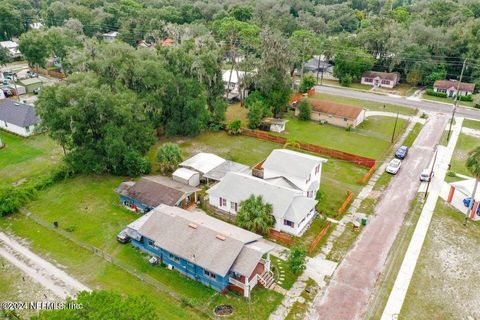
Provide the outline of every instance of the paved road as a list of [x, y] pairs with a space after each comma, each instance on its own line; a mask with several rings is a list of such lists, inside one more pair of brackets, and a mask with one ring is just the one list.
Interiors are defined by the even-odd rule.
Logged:
[[[378, 102], [380, 103], [401, 105], [408, 107], [421, 109], [427, 111], [451, 114], [453, 106], [440, 103], [425, 101], [420, 101], [410, 100], [403, 97], [395, 97], [386, 95], [364, 92], [347, 89], [323, 86], [316, 86], [315, 88], [317, 92], [346, 97]], [[458, 107], [455, 115], [467, 118], [480, 119], [480, 111], [470, 108], [462, 107]]]
[[433, 155], [435, 146], [438, 142], [449, 118], [438, 114], [429, 118], [410, 151], [399, 172], [394, 178], [376, 207], [375, 214], [359, 237], [355, 245], [340, 264], [324, 294], [316, 297], [309, 319], [336, 320], [346, 320], [361, 319], [365, 312], [371, 295], [384, 266], [389, 251], [399, 231], [409, 207], [417, 192], [420, 183], [418, 178], [423, 168], [427, 167], [430, 160]]

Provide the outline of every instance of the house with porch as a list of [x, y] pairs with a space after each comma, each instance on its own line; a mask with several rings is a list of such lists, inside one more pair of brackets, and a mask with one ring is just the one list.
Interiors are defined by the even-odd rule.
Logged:
[[177, 207], [162, 204], [130, 224], [127, 228], [133, 245], [143, 251], [157, 258], [171, 270], [177, 271], [184, 275], [216, 290], [222, 292], [231, 289], [242, 293], [245, 297], [249, 297], [253, 288], [258, 284], [269, 287], [273, 284], [273, 277], [270, 268], [270, 258], [269, 253], [273, 248], [261, 240], [261, 236], [219, 220], [201, 212], [190, 212]]
[[374, 87], [382, 87], [391, 89], [396, 86], [399, 82], [401, 77], [399, 72], [383, 72], [371, 71], [367, 71], [362, 74], [361, 80], [361, 84], [370, 85]]
[[454, 97], [458, 94], [462, 96], [473, 94], [475, 90], [475, 84], [471, 83], [467, 83], [451, 80], [438, 80], [434, 82], [433, 88], [435, 92], [439, 92], [446, 93], [448, 97]]
[[120, 196], [121, 203], [127, 208], [136, 212], [141, 212], [145, 213], [162, 204], [184, 208], [188, 208], [195, 205], [197, 201], [197, 193], [200, 189], [181, 182], [176, 181], [169, 177], [161, 176], [146, 176], [137, 181], [128, 181], [121, 183], [119, 187], [115, 190]]

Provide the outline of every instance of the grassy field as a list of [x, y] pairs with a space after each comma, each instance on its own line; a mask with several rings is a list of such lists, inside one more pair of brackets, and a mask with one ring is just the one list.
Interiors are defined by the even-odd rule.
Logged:
[[404, 145], [408, 147], [411, 147], [416, 139], [421, 130], [423, 126], [421, 123], [416, 123], [411, 131], [405, 140], [403, 144]]
[[435, 319], [480, 319], [480, 272], [478, 268], [480, 239], [480, 224], [471, 222], [467, 227], [463, 226], [463, 215], [441, 200], [437, 204], [429, 230], [423, 247], [400, 314], [400, 319], [431, 319], [433, 314]]
[[364, 318], [375, 320], [380, 319], [384, 308], [387, 302], [390, 293], [392, 289], [414, 231], [422, 209], [423, 207], [423, 195], [418, 195], [416, 199], [412, 203], [410, 209], [405, 218], [400, 230], [394, 243], [388, 254], [383, 273], [380, 275], [375, 292], [371, 297], [367, 311]]
[[46, 171], [54, 167], [59, 162], [62, 155], [61, 148], [52, 140], [44, 134], [34, 136], [27, 138], [23, 138], [0, 130], [0, 138], [6, 146], [0, 150], [0, 172], [1, 182], [6, 183], [12, 183], [22, 179], [37, 175]]
[[356, 99], [352, 98], [337, 96], [321, 93], [317, 93], [312, 99], [328, 100], [337, 103], [359, 107], [365, 108], [369, 110], [377, 111], [381, 111], [392, 112], [396, 113], [397, 111], [401, 114], [409, 115], [413, 115], [417, 112], [415, 109], [411, 108], [388, 104], [386, 104], [370, 101]]
[[0, 226], [10, 230], [14, 233], [30, 242], [35, 252], [48, 254], [48, 258], [66, 267], [68, 272], [93, 287], [109, 289], [120, 292], [128, 292], [132, 294], [146, 294], [154, 297], [160, 314], [166, 317], [183, 318], [198, 311], [183, 307], [165, 292], [171, 292], [179, 296], [195, 308], [210, 311], [220, 301], [234, 305], [236, 312], [236, 319], [249, 319], [252, 311], [261, 319], [267, 319], [270, 309], [263, 307], [268, 302], [273, 309], [281, 300], [281, 295], [275, 292], [257, 288], [253, 291], [253, 299], [251, 303], [233, 293], [218, 297], [216, 292], [197, 282], [160, 266], [153, 267], [148, 264], [146, 256], [129, 245], [121, 245], [116, 240], [116, 234], [138, 216], [120, 206], [118, 196], [112, 191], [123, 179], [118, 177], [86, 177], [82, 176], [56, 185], [40, 194], [37, 200], [29, 204], [27, 209], [44, 220], [50, 222], [57, 221], [61, 229], [68, 230], [73, 238], [77, 240], [100, 249], [112, 256], [125, 265], [136, 270], [140, 275], [147, 275], [158, 281], [165, 291], [160, 291], [145, 284], [141, 285], [135, 277], [87, 251], [71, 241], [66, 241], [59, 235], [41, 226], [33, 224], [33, 228], [27, 227], [33, 223], [22, 215], [7, 219]]
[[464, 120], [462, 124], [463, 127], [469, 128], [477, 130], [480, 130], [480, 121], [468, 119], [464, 119]]
[[461, 133], [458, 139], [451, 161], [451, 171], [461, 174], [470, 176], [471, 175], [467, 169], [465, 163], [468, 157], [468, 153], [476, 147], [480, 145], [480, 139], [475, 137], [469, 136], [465, 134]]
[[344, 232], [333, 242], [333, 246], [326, 258], [331, 261], [340, 262], [345, 256], [353, 244], [360, 233], [362, 229], [358, 228], [354, 229], [353, 224], [351, 222], [346, 225]]
[[246, 126], [248, 122], [247, 116], [248, 112], [248, 110], [246, 107], [242, 107], [239, 101], [238, 103], [230, 104], [227, 108], [225, 115], [225, 121], [227, 124], [234, 120], [240, 119], [242, 122], [242, 126]]
[[[383, 157], [390, 147], [395, 118], [385, 117], [369, 117], [361, 124], [356, 128], [348, 131], [343, 128], [330, 125], [321, 125], [317, 122], [311, 121], [303, 121], [299, 120], [290, 113], [287, 117], [286, 132], [277, 135], [283, 136], [289, 139], [317, 145], [359, 155], [376, 159]], [[396, 137], [400, 136], [406, 125], [406, 120], [399, 119], [397, 124]]]
[[[451, 104], [453, 105], [454, 101], [454, 98], [447, 98], [432, 96], [425, 94], [424, 94], [422, 98], [426, 100], [430, 100], [433, 101], [446, 103]], [[464, 101], [458, 101], [458, 104], [462, 106], [471, 107], [473, 107], [475, 103], [474, 102]], [[476, 94], [473, 96], [474, 100], [478, 97], [478, 94]]]
[[315, 281], [311, 279], [308, 279], [306, 285], [305, 290], [301, 293], [300, 297], [303, 298], [304, 302], [295, 302], [285, 320], [301, 320], [305, 319], [309, 304], [312, 302], [316, 295], [319, 290], [319, 288]]

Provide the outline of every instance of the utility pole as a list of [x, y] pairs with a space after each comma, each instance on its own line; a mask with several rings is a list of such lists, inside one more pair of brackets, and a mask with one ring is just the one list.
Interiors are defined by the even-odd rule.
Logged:
[[459, 88], [463, 78], [464, 71], [466, 66], [467, 58], [464, 60], [461, 72], [460, 78], [457, 84], [457, 90], [453, 104], [452, 116], [450, 120], [449, 129], [447, 135], [447, 142], [449, 142], [449, 140], [451, 133], [452, 125], [457, 106], [458, 106]]
[[399, 115], [399, 111], [397, 111], [397, 113], [394, 126], [392, 134], [391, 143], [395, 142], [394, 141], [395, 133], [398, 120]]
[[321, 55], [319, 55], [318, 58], [317, 71], [316, 78], [316, 82], [318, 85], [319, 75], [320, 65]]
[[433, 162], [429, 175], [429, 179], [427, 183], [427, 185], [424, 197], [425, 198], [427, 197], [430, 183], [432, 179], [434, 167], [435, 166], [438, 150], [438, 143], [435, 148], [435, 152]]

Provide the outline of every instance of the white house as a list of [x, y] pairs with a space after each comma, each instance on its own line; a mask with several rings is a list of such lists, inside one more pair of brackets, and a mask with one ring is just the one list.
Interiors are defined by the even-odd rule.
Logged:
[[38, 30], [43, 28], [43, 24], [40, 22], [36, 22], [29, 24], [30, 28], [36, 30]]
[[192, 186], [197, 187], [200, 183], [200, 173], [186, 168], [178, 168], [172, 175], [173, 180], [179, 182]]
[[4, 99], [0, 101], [0, 128], [25, 137], [33, 134], [35, 127], [39, 122], [39, 118], [36, 114], [35, 110], [32, 106], [14, 101], [10, 99]]
[[259, 171], [255, 171], [254, 174], [275, 185], [280, 185], [300, 190], [306, 197], [314, 199], [320, 186], [322, 166], [327, 160], [323, 158], [307, 154], [286, 149], [275, 149], [260, 166]]
[[244, 71], [230, 70], [223, 71], [222, 79], [226, 90], [229, 86], [230, 82], [230, 91], [227, 99], [232, 100], [240, 97], [240, 90], [242, 90], [243, 97], [248, 96], [248, 90], [245, 89], [243, 83], [246, 74]]
[[473, 94], [475, 89], [475, 84], [469, 83], [460, 82], [451, 80], [436, 80], [433, 86], [435, 92], [441, 92], [446, 93], [448, 97], [455, 97], [458, 93], [462, 96]]
[[16, 42], [12, 41], [0, 41], [0, 46], [4, 48], [8, 49], [9, 52], [12, 58], [16, 58], [21, 56], [21, 53], [19, 49], [19, 45]]
[[246, 174], [241, 173], [229, 172], [222, 180], [207, 191], [209, 195], [209, 204], [214, 207], [222, 211], [235, 215], [240, 209], [240, 203], [253, 195], [258, 196], [262, 196], [264, 202], [271, 204], [273, 208], [273, 215], [276, 221], [273, 229], [298, 236], [302, 234], [306, 229], [315, 215], [315, 206], [317, 202], [314, 198], [306, 198], [301, 190], [284, 186]]
[[396, 86], [399, 82], [401, 77], [399, 73], [397, 72], [390, 73], [386, 72], [367, 71], [362, 74], [361, 83], [363, 84], [370, 85], [374, 87], [379, 87], [392, 88]]
[[102, 34], [102, 37], [104, 41], [108, 41], [109, 42], [113, 41], [117, 38], [118, 34], [119, 33], [115, 31], [111, 31], [113, 32], [110, 32]]

